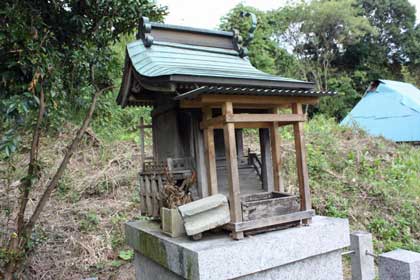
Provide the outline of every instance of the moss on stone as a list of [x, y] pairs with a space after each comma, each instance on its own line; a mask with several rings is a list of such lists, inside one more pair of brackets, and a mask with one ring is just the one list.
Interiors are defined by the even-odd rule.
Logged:
[[193, 261], [191, 257], [189, 256], [187, 256], [186, 261], [186, 275], [187, 273], [186, 278], [188, 279], [192, 279], [193, 277]]
[[140, 238], [139, 239], [139, 244], [140, 252], [144, 255], [148, 257], [161, 265], [165, 267], [168, 267], [166, 250], [163, 244], [161, 244], [159, 240], [155, 237], [147, 234], [142, 234]]

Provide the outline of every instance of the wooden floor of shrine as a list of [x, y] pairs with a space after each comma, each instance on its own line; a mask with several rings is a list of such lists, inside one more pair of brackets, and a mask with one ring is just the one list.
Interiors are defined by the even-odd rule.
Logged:
[[[248, 163], [247, 157], [242, 157], [244, 158], [238, 159], [238, 165], [240, 189], [240, 194], [243, 195], [256, 193], [265, 191], [262, 187], [262, 183], [257, 171], [253, 165]], [[216, 160], [217, 174], [219, 192], [223, 194], [228, 195], [229, 191], [228, 186], [228, 176], [226, 166], [226, 161], [223, 157]]]

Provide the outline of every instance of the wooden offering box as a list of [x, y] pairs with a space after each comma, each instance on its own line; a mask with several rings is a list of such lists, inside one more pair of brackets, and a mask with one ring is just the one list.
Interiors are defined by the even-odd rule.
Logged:
[[256, 219], [265, 218], [298, 212], [300, 208], [298, 201], [298, 196], [286, 193], [274, 192], [263, 192], [265, 193], [260, 193], [243, 196], [241, 199], [243, 221], [258, 220]]

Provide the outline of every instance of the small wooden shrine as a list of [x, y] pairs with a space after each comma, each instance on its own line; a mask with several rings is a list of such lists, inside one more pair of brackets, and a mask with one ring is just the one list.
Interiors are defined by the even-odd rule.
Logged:
[[[312, 209], [304, 142], [303, 122], [307, 119], [301, 105], [316, 104], [321, 96], [333, 93], [315, 91], [313, 83], [266, 74], [253, 67], [247, 57], [246, 45], [251, 39], [255, 24], [251, 28], [249, 38], [242, 40], [237, 32], [216, 31], [154, 23], [143, 17], [139, 29], [138, 40], [128, 44], [122, 86], [116, 102], [122, 106], [152, 106], [153, 159], [144, 162], [140, 175], [141, 201], [142, 212], [149, 216], [159, 216], [161, 199], [159, 195], [168, 172], [177, 180], [182, 180], [194, 174], [196, 178], [196, 197], [200, 198], [221, 192], [228, 195], [231, 221], [227, 227], [235, 239], [242, 239], [245, 232], [298, 222], [308, 223], [314, 214]], [[299, 190], [299, 196], [284, 193], [282, 178], [279, 128], [288, 125], [293, 126]], [[259, 128], [260, 155], [245, 152], [243, 146], [243, 129]], [[253, 15], [244, 14], [254, 19]]]

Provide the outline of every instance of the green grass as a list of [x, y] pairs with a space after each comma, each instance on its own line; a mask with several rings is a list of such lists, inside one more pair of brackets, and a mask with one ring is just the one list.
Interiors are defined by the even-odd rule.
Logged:
[[[305, 126], [305, 136], [310, 183], [314, 208], [318, 214], [343, 218], [349, 218], [353, 230], [368, 230], [374, 235], [375, 249], [379, 252], [391, 250], [397, 248], [404, 248], [420, 252], [420, 183], [420, 148], [407, 144], [397, 144], [378, 137], [371, 137], [363, 131], [358, 129], [341, 127], [333, 120], [319, 115], [308, 122]], [[103, 139], [110, 142], [126, 140], [139, 141], [139, 132], [137, 127], [140, 116], [145, 116], [146, 122], [150, 122], [150, 110], [134, 108], [123, 109], [112, 107], [114, 117], [108, 121], [99, 121], [95, 118], [93, 127], [98, 135]], [[286, 127], [281, 130], [283, 144], [283, 174], [286, 188], [296, 192], [297, 188], [295, 155], [293, 145], [293, 131], [291, 127]], [[121, 232], [117, 230], [113, 231], [114, 246], [121, 242]], [[257, 137], [257, 130], [248, 129], [244, 133], [250, 137]], [[146, 140], [146, 144], [151, 142], [150, 133]]]
[[[394, 249], [398, 247], [420, 252], [420, 183], [420, 148], [407, 144], [396, 144], [377, 137], [371, 137], [361, 130], [340, 127], [334, 120], [319, 116], [308, 122], [305, 128], [307, 147], [308, 165], [310, 176], [310, 184], [313, 196], [313, 203], [318, 214], [339, 217], [349, 217], [353, 229], [362, 229], [369, 230], [374, 236], [376, 250], [380, 252]], [[293, 154], [288, 152], [284, 164], [287, 184], [296, 186], [295, 177]], [[286, 130], [281, 132], [285, 141], [292, 141], [291, 131]]]

